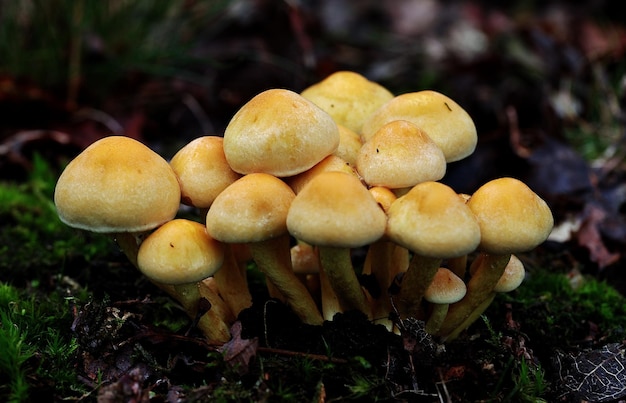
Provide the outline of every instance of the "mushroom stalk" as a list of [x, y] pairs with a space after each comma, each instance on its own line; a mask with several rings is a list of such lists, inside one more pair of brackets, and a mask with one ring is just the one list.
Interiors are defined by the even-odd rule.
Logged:
[[427, 289], [430, 285], [440, 266], [442, 259], [423, 256], [416, 253], [412, 257], [408, 268], [402, 279], [399, 293], [394, 299], [398, 307], [400, 314], [404, 317], [421, 317], [421, 302]]
[[447, 316], [439, 332], [443, 340], [449, 340], [454, 331], [456, 336], [465, 328], [455, 331], [455, 330], [464, 324], [476, 309], [489, 298], [496, 284], [502, 276], [511, 257], [511, 254], [493, 255], [483, 253], [480, 257], [481, 260], [467, 285], [467, 292], [464, 298], [457, 303], [451, 305]]
[[335, 293], [343, 310], [348, 310], [357, 309], [364, 313], [369, 317], [371, 313], [365, 295], [358, 280], [351, 261], [350, 248], [324, 246], [320, 246], [319, 251], [321, 266], [325, 273], [331, 286]]
[[228, 341], [231, 337], [228, 326], [215, 310], [210, 308], [198, 318], [200, 301], [203, 297], [200, 292], [198, 283], [193, 283], [176, 285], [162, 284], [154, 282], [155, 284], [168, 293], [173, 298], [179, 302], [188, 315], [193, 320], [197, 320], [197, 327], [209, 340], [221, 343]]
[[252, 305], [252, 298], [249, 290], [247, 286], [247, 280], [244, 273], [241, 270], [235, 258], [232, 245], [228, 244], [225, 248], [225, 253], [223, 265], [213, 276], [217, 284], [220, 294], [236, 317], [242, 310]]
[[300, 318], [304, 322], [308, 324], [321, 324], [323, 319], [311, 295], [304, 285], [297, 277], [293, 271], [290, 258], [289, 236], [285, 234], [278, 237], [256, 242], [248, 243], [253, 259], [257, 264], [259, 268], [284, 296], [288, 304], [292, 309]]

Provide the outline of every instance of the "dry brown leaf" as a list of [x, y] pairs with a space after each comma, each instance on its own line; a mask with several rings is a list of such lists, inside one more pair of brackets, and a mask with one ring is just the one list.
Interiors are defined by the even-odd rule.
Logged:
[[255, 357], [258, 346], [258, 338], [246, 339], [242, 339], [241, 336], [242, 326], [240, 321], [236, 321], [231, 328], [232, 337], [230, 341], [224, 344], [219, 350], [224, 356], [225, 362], [237, 370], [240, 374], [244, 374], [248, 372], [250, 360]]
[[605, 210], [598, 206], [593, 204], [588, 204], [585, 209], [584, 216], [579, 229], [576, 234], [577, 240], [579, 245], [585, 247], [589, 252], [590, 258], [593, 262], [597, 263], [599, 268], [602, 269], [618, 261], [620, 257], [620, 253], [613, 253], [608, 250], [605, 245], [600, 234], [599, 227], [606, 216]]

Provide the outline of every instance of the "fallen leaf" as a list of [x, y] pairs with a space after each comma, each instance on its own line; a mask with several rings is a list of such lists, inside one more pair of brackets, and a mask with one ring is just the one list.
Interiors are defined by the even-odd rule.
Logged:
[[219, 348], [219, 350], [224, 356], [225, 362], [237, 370], [240, 374], [244, 374], [248, 372], [250, 360], [256, 356], [258, 345], [258, 338], [246, 339], [242, 339], [241, 336], [242, 326], [240, 321], [236, 321], [231, 328], [232, 339]]
[[576, 234], [577, 241], [579, 245], [585, 247], [589, 252], [591, 260], [597, 264], [600, 270], [618, 261], [620, 257], [620, 253], [612, 253], [606, 247], [603, 241], [599, 228], [606, 216], [605, 210], [595, 204], [589, 203], [585, 208], [582, 221], [579, 229]]

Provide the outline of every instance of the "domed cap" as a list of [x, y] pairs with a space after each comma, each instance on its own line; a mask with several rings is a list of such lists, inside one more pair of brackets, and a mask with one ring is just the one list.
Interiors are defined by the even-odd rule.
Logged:
[[55, 189], [54, 200], [60, 219], [69, 226], [95, 232], [138, 232], [152, 229], [174, 218], [180, 205], [180, 187], [176, 176], [168, 163], [156, 153], [141, 143], [128, 137], [118, 136], [110, 136], [94, 142], [69, 163], [59, 178]]
[[330, 75], [323, 80], [302, 91], [301, 95], [310, 100], [328, 113], [338, 123], [356, 132], [360, 132], [364, 121], [381, 105], [393, 98], [393, 94], [381, 85], [371, 81], [356, 72], [346, 71], [339, 71]]
[[384, 125], [361, 147], [357, 159], [357, 170], [367, 184], [371, 186], [383, 186], [394, 189], [410, 187], [422, 182], [440, 180], [446, 174], [446, 161], [443, 153], [428, 135], [413, 123], [402, 120], [397, 120]]
[[332, 246], [342, 248], [359, 247], [378, 240], [383, 235], [385, 230], [386, 216], [373, 197], [356, 176], [342, 172], [329, 171], [320, 173], [309, 181], [301, 190], [293, 201], [287, 217], [287, 226], [290, 233], [296, 238], [313, 245], [326, 246]]
[[171, 159], [170, 164], [179, 179], [181, 190], [181, 199], [184, 204], [201, 208], [208, 208], [219, 193], [241, 176], [230, 168], [223, 153], [223, 138], [216, 136], [203, 136], [193, 140], [180, 149]]
[[427, 301], [437, 304], [451, 304], [459, 301], [466, 295], [466, 286], [462, 279], [460, 278], [447, 268], [439, 268], [431, 283], [425, 292], [424, 297]]
[[207, 230], [211, 236], [223, 242], [232, 243], [242, 243], [255, 242], [275, 238], [287, 232], [286, 219], [289, 208], [295, 196], [291, 188], [279, 179], [271, 175], [262, 173], [255, 173], [244, 176], [233, 183], [217, 196], [207, 214], [206, 219]]
[[421, 183], [415, 186], [406, 194], [393, 202], [388, 212], [388, 219], [387, 234], [389, 239], [410, 250], [423, 256], [438, 258], [448, 258], [462, 256], [475, 250], [480, 241], [480, 232], [478, 224], [472, 212], [454, 190], [442, 183], [429, 181]]
[[141, 272], [153, 281], [163, 284], [177, 285], [195, 283], [213, 275], [222, 265], [224, 258], [224, 252], [223, 245], [209, 236], [204, 225], [193, 221], [182, 219], [175, 219], [164, 224], [154, 231], [142, 242], [137, 256], [138, 266]]
[[270, 89], [255, 96], [236, 113], [224, 131], [224, 152], [227, 160], [232, 169], [240, 174], [265, 173], [280, 177], [295, 175], [308, 169], [337, 150], [339, 142], [339, 133], [336, 123], [328, 114], [308, 100], [296, 93], [285, 89]]
[[477, 219], [480, 226], [481, 235], [480, 250], [490, 254], [507, 254], [527, 251], [532, 249], [547, 239], [553, 226], [553, 216], [546, 202], [535, 193], [524, 183], [514, 178], [505, 177], [489, 181], [473, 193], [467, 204]]
[[440, 147], [444, 154], [447, 162], [457, 161], [473, 153], [477, 143], [477, 132], [473, 121], [469, 115], [463, 108], [450, 98], [436, 91], [425, 90], [398, 95], [375, 111], [364, 124], [361, 133], [364, 140], [366, 141], [385, 124], [395, 120], [405, 120], [410, 121], [425, 131], [432, 140]]

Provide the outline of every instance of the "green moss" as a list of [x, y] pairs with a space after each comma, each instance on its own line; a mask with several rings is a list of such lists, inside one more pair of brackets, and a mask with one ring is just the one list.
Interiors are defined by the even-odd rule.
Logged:
[[72, 300], [64, 298], [57, 293], [42, 295], [35, 290], [27, 292], [0, 282], [0, 358], [0, 400], [9, 402], [30, 401], [43, 397], [49, 399], [51, 395], [62, 396], [72, 396], [83, 389], [76, 376], [74, 365], [76, 361], [77, 345], [69, 330], [72, 323], [70, 304]]
[[58, 217], [53, 201], [54, 188], [56, 181], [56, 174], [43, 159], [35, 156], [29, 181], [25, 183], [0, 183], [0, 221], [4, 223], [0, 228], [0, 280], [13, 282], [17, 279], [42, 278], [34, 275], [33, 271], [49, 267], [55, 270], [62, 269], [68, 259], [79, 258], [88, 262], [111, 252], [112, 242], [104, 236], [77, 231], [63, 224]]

